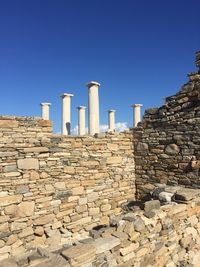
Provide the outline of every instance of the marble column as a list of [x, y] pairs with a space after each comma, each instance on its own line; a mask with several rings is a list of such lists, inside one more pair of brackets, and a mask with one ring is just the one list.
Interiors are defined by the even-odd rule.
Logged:
[[41, 106], [41, 116], [43, 120], [49, 120], [49, 111], [51, 103], [42, 103], [40, 104]]
[[71, 97], [73, 97], [73, 94], [69, 94], [65, 93], [62, 96], [61, 94], [62, 100], [62, 134], [65, 135], [70, 135], [71, 125]]
[[141, 123], [141, 107], [144, 105], [140, 104], [136, 104], [132, 105], [132, 106], [134, 110], [134, 114], [133, 127], [137, 127], [137, 125], [140, 121]]
[[115, 112], [117, 111], [113, 110], [108, 110], [108, 131], [111, 132], [115, 131]]
[[78, 112], [78, 135], [85, 135], [86, 133], [85, 117], [85, 115], [86, 107], [84, 106], [79, 106], [78, 108], [77, 106]]
[[100, 128], [99, 109], [99, 96], [98, 92], [100, 84], [97, 82], [92, 81], [87, 84], [88, 90], [88, 130], [90, 135], [93, 135], [100, 132]]

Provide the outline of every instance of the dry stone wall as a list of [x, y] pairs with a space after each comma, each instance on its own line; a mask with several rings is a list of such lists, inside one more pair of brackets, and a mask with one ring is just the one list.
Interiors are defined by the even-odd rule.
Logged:
[[162, 107], [146, 110], [142, 124], [134, 131], [135, 143], [136, 179], [138, 194], [144, 194], [149, 191], [154, 183], [163, 183], [173, 185], [181, 184], [185, 186], [200, 187], [200, 181], [199, 171], [200, 165], [200, 74], [196, 73], [189, 74], [190, 81], [184, 85], [176, 95], [166, 98], [166, 102]]
[[70, 244], [75, 240], [88, 236], [89, 230], [99, 225], [104, 225], [108, 224], [110, 216], [121, 212], [121, 206], [129, 200], [135, 198], [135, 173], [133, 146], [133, 136], [131, 131], [120, 133], [109, 133], [96, 138], [87, 136], [83, 137], [67, 137], [51, 134], [51, 122], [32, 118], [0, 117], [0, 124], [0, 249], [0, 259], [21, 253], [27, 248], [35, 246], [49, 246], [52, 250], [63, 244]]

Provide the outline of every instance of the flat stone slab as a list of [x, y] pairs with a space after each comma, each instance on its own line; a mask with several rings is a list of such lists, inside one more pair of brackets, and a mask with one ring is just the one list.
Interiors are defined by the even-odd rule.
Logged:
[[96, 249], [93, 242], [89, 244], [82, 244], [75, 246], [73, 246], [69, 248], [62, 251], [61, 254], [64, 258], [68, 260], [71, 265], [71, 266], [76, 267], [84, 265], [84, 264], [92, 262], [95, 258], [96, 253]]
[[120, 245], [120, 239], [115, 237], [108, 237], [104, 238], [99, 238], [95, 240], [94, 244], [96, 248], [96, 254], [104, 253], [104, 252], [108, 251], [113, 248], [119, 245]]

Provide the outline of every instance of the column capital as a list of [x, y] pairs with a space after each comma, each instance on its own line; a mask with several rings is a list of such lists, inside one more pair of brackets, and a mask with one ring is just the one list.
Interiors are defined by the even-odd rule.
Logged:
[[75, 95], [68, 93], [64, 93], [60, 96], [63, 98], [67, 96], [68, 97], [73, 97]]
[[135, 104], [131, 105], [131, 107], [142, 107], [144, 105], [142, 104]]
[[111, 112], [116, 112], [116, 110], [112, 109], [107, 111], [110, 113]]
[[40, 103], [41, 106], [46, 106], [44, 105], [50, 106], [52, 104], [50, 103]]
[[86, 106], [78, 106], [77, 109], [86, 109]]
[[85, 85], [89, 88], [94, 85], [98, 86], [99, 88], [100, 85], [101, 84], [95, 81], [91, 81], [89, 82]]

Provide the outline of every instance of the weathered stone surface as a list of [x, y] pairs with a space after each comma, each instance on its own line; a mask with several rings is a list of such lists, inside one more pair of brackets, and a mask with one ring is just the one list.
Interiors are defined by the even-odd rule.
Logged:
[[15, 120], [5, 120], [7, 119], [3, 120], [0, 119], [0, 128], [14, 128], [18, 127], [18, 122]]
[[61, 253], [63, 257], [64, 257], [68, 260], [71, 265], [75, 267], [82, 266], [87, 263], [92, 262], [95, 258], [95, 254], [96, 250], [94, 245], [92, 244], [83, 244], [85, 245], [80, 245], [69, 248], [65, 250]]
[[25, 159], [21, 159], [17, 160], [17, 164], [19, 169], [29, 170], [30, 169], [39, 169], [39, 164], [38, 159], [32, 158], [27, 158]]
[[120, 245], [120, 239], [118, 238], [113, 237], [109, 237], [107, 238], [100, 238], [96, 239], [94, 244], [96, 248], [96, 254], [104, 253], [105, 251], [110, 250], [115, 247], [119, 245]]
[[149, 201], [146, 201], [144, 204], [144, 208], [145, 212], [149, 212], [155, 209], [156, 209], [156, 210], [160, 208], [160, 201], [158, 200], [153, 200]]
[[10, 195], [8, 196], [0, 197], [0, 206], [6, 206], [11, 204], [20, 203], [22, 200], [22, 195]]
[[18, 215], [16, 216], [23, 217], [32, 216], [34, 213], [35, 206], [35, 202], [33, 201], [29, 201], [31, 202], [25, 201], [27, 202], [22, 202], [18, 205], [16, 214]]
[[34, 225], [44, 225], [50, 223], [52, 223], [55, 217], [55, 215], [53, 214], [49, 214], [38, 218], [34, 221]]

